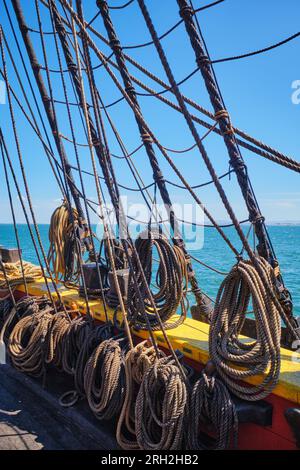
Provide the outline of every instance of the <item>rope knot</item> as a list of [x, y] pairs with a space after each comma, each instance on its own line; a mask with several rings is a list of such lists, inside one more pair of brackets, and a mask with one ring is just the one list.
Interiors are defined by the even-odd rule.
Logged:
[[265, 217], [263, 215], [259, 214], [254, 217], [249, 218], [249, 221], [254, 225], [259, 222], [264, 223], [265, 221]]
[[131, 85], [129, 85], [125, 87], [125, 89], [126, 93], [130, 95], [134, 94], [135, 90], [133, 86]]
[[109, 42], [110, 45], [112, 49], [121, 49], [119, 50], [123, 49], [121, 47], [120, 41], [116, 38], [112, 38]]
[[181, 7], [179, 11], [180, 16], [184, 19], [189, 19], [191, 18], [193, 14], [193, 10], [191, 6], [187, 5], [185, 5]]
[[223, 132], [223, 135], [230, 135], [234, 134], [234, 130], [232, 125], [230, 116], [227, 110], [226, 109], [222, 109], [217, 112], [216, 112], [214, 117], [216, 121], [220, 122], [223, 118], [224, 119], [228, 120], [228, 126], [227, 130]]
[[150, 145], [153, 142], [151, 137], [149, 133], [145, 132], [141, 134], [142, 142], [145, 144], [149, 143]]
[[210, 60], [208, 56], [204, 54], [200, 55], [197, 55], [197, 63], [200, 68], [201, 68], [201, 65], [205, 65], [211, 62], [210, 61]]
[[162, 172], [161, 171], [157, 171], [157, 172], [153, 174], [153, 177], [156, 182], [160, 181], [164, 181], [164, 177]]

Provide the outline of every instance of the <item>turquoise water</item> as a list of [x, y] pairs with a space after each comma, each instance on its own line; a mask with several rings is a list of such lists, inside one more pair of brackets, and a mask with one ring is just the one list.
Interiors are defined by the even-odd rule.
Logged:
[[[268, 230], [278, 258], [285, 281], [286, 285], [290, 290], [294, 301], [295, 313], [300, 316], [300, 290], [299, 286], [300, 268], [300, 226], [269, 226]], [[191, 252], [191, 254], [207, 264], [212, 266], [224, 272], [228, 271], [235, 262], [234, 257], [215, 230], [208, 228], [204, 230], [204, 239], [203, 248]], [[195, 262], [194, 266], [201, 288], [211, 296], [215, 297], [219, 286], [223, 276], [213, 272]], [[18, 225], [18, 230], [23, 252], [23, 256], [27, 260], [37, 264], [37, 260], [28, 229], [26, 225]], [[0, 224], [0, 244], [9, 247], [16, 247], [13, 225]], [[48, 225], [40, 225], [39, 228], [43, 244], [47, 253], [49, 243], [48, 240]], [[241, 245], [233, 228], [224, 229], [228, 236], [237, 248]], [[247, 232], [247, 226], [243, 229]]]

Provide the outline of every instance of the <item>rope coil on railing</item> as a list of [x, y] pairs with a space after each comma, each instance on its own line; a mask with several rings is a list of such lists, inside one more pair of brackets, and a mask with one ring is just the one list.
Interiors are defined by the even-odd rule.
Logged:
[[[209, 339], [209, 346], [210, 356], [214, 363], [219, 375], [229, 389], [240, 398], [252, 401], [263, 399], [273, 390], [278, 381], [281, 361], [280, 352], [281, 324], [280, 314], [268, 290], [275, 291], [275, 277], [273, 269], [263, 258], [258, 258], [257, 261], [264, 272], [269, 284], [268, 288], [262, 281], [257, 270], [250, 261], [241, 260], [234, 266], [229, 274], [222, 283], [217, 296], [215, 307], [211, 320]], [[239, 336], [245, 320], [248, 307], [251, 300], [256, 323], [256, 339], [250, 342], [242, 341]], [[255, 376], [261, 377], [256, 385], [250, 387], [239, 382]]]
[[[229, 393], [224, 383], [214, 376], [209, 374], [204, 370], [200, 378], [194, 385], [189, 404], [189, 426], [187, 434], [187, 441], [189, 449], [194, 450], [199, 450], [211, 448], [217, 450], [229, 448], [232, 436], [235, 446], [237, 442], [238, 422], [237, 414], [234, 403], [232, 401]], [[215, 436], [213, 444], [206, 444], [203, 438], [201, 440], [201, 431], [204, 432], [209, 428], [211, 435], [211, 426]]]
[[154, 362], [145, 375], [142, 382], [137, 396], [135, 412], [136, 435], [138, 444], [141, 449], [154, 451], [163, 450], [174, 450], [181, 449], [182, 445], [184, 430], [184, 421], [188, 411], [187, 385], [183, 379], [181, 374], [178, 368], [170, 358], [162, 358]]
[[125, 387], [125, 373], [123, 352], [120, 345], [120, 342], [112, 338], [102, 342], [94, 351], [90, 357], [86, 365], [84, 375], [84, 387], [88, 402], [90, 407], [97, 419], [102, 420], [110, 419], [119, 413], [124, 399]]
[[[153, 298], [157, 307], [158, 314], [163, 322], [166, 329], [175, 327], [182, 323], [186, 315], [186, 311], [184, 303], [184, 298], [188, 283], [188, 274], [186, 258], [181, 248], [171, 244], [165, 235], [154, 230], [150, 230], [142, 233], [136, 241], [136, 248], [149, 286], [151, 285], [152, 279], [152, 264], [153, 250], [156, 249], [159, 257], [159, 264], [156, 277], [157, 292], [153, 292]], [[135, 327], [144, 329], [147, 328], [147, 323], [135, 291], [132, 287], [131, 275], [130, 274], [127, 302], [128, 316], [129, 320]], [[144, 292], [144, 304], [152, 329], [159, 329], [157, 319], [153, 312], [152, 305]], [[171, 316], [176, 313], [180, 304], [182, 308], [182, 313], [178, 320], [174, 322], [168, 322]], [[140, 273], [136, 270], [136, 275], [139, 282], [141, 291], [144, 291]]]
[[32, 315], [24, 317], [16, 324], [9, 338], [7, 349], [8, 352], [13, 365], [16, 369], [20, 371], [36, 377], [45, 377], [45, 362], [47, 355], [47, 339], [51, 326], [54, 312], [49, 302], [42, 310], [39, 310]]
[[149, 346], [147, 340], [138, 344], [126, 354], [125, 361], [126, 386], [125, 391], [125, 397], [121, 412], [118, 420], [116, 436], [118, 444], [125, 450], [135, 450], [140, 449], [136, 439], [135, 426], [135, 405], [138, 392], [145, 374], [153, 364], [157, 358], [154, 346]]

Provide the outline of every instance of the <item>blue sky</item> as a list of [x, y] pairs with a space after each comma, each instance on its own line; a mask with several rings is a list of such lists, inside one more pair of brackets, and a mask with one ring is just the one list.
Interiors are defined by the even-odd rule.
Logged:
[[[239, 61], [217, 64], [215, 69], [226, 104], [235, 125], [289, 155], [300, 160], [299, 134], [300, 116], [300, 106], [292, 103], [292, 83], [300, 78], [299, 59], [300, 43], [299, 39], [266, 54]], [[267, 46], [299, 31], [300, 2], [296, 0], [251, 0], [225, 0], [224, 3], [202, 12], [198, 16], [212, 59], [240, 54]], [[252, 183], [262, 210], [268, 222], [281, 221], [300, 221], [300, 198], [299, 175], [242, 150]], [[60, 194], [41, 146], [16, 108], [18, 128], [26, 172], [38, 221], [42, 223], [48, 223], [52, 210], [60, 203]], [[152, 129], [165, 147], [181, 149], [190, 146], [193, 142], [182, 116], [151, 97], [142, 97], [140, 101], [143, 112]], [[182, 24], [162, 42], [177, 81], [181, 80], [195, 68], [195, 58], [183, 26]], [[139, 44], [149, 40], [149, 34], [136, 2], [124, 10], [114, 10], [111, 14], [123, 45]], [[122, 102], [110, 109], [111, 116], [130, 152], [141, 142], [132, 114], [126, 103]], [[176, 0], [146, 0], [159, 34], [163, 33], [179, 20]], [[172, 157], [192, 186], [210, 179], [199, 154], [196, 150], [188, 154]], [[211, 134], [204, 142], [219, 175], [228, 170], [228, 155], [220, 138]], [[201, 76], [197, 73], [181, 87], [182, 92], [210, 110], [211, 108]], [[164, 79], [165, 75], [153, 46], [129, 51], [130, 55]], [[217, 219], [228, 219], [216, 192], [211, 186], [197, 191], [200, 197]], [[97, 85], [106, 105], [120, 97], [120, 93], [112, 83], [102, 67], [96, 74]], [[246, 218], [247, 214], [238, 186], [233, 178], [222, 180], [231, 202], [240, 219]], [[8, 105], [0, 105], [0, 122], [6, 137], [18, 177], [21, 183], [19, 167], [9, 122]], [[32, 103], [32, 99], [11, 34], [3, 4], [0, 0], [0, 16], [4, 31], [8, 38], [25, 87]], [[146, 185], [152, 182], [152, 175], [146, 155], [142, 150], [133, 157]], [[127, 186], [134, 186], [134, 181], [124, 162], [120, 160], [114, 160], [118, 180]], [[5, 185], [0, 184], [0, 224], [11, 221]], [[33, 2], [22, 0], [27, 21], [32, 27], [38, 27]], [[63, 107], [57, 104], [57, 113], [62, 133], [71, 135]], [[178, 203], [188, 203], [192, 201], [184, 191], [170, 187], [171, 198]], [[46, 38], [50, 66], [57, 68], [57, 59], [51, 37]], [[84, 0], [86, 19], [92, 18], [96, 11], [95, 0]], [[61, 83], [57, 74], [52, 78], [56, 99], [64, 99]], [[164, 172], [170, 180], [178, 182], [168, 165], [158, 153], [158, 157]], [[79, 117], [75, 112], [74, 119], [78, 141], [85, 141]], [[17, 93], [21, 97], [20, 89], [8, 59], [9, 78]], [[111, 131], [107, 126], [108, 137], [111, 151], [120, 154], [119, 149]], [[81, 149], [80, 156], [83, 168], [91, 168], [89, 156], [85, 149]], [[90, 177], [86, 177], [87, 196], [95, 198], [94, 182]], [[159, 85], [151, 83], [131, 66], [130, 71], [159, 91]], [[45, 30], [50, 28], [46, 9], [41, 6], [42, 17]], [[32, 35], [33, 41], [42, 63], [41, 48], [36, 35]], [[102, 21], [99, 17], [93, 25], [106, 36]], [[75, 162], [72, 146], [66, 142], [66, 148], [70, 161]], [[141, 201], [136, 193], [124, 192], [132, 202]], [[23, 221], [19, 202], [15, 196], [18, 221]], [[201, 7], [210, 1], [194, 0], [194, 7]], [[98, 41], [98, 46], [107, 54], [109, 49]], [[110, 0], [110, 5], [119, 5], [122, 0]], [[3, 169], [0, 163], [0, 177], [3, 182]], [[16, 23], [13, 11], [10, 7], [14, 24]], [[199, 132], [202, 136], [206, 130], [199, 128]], [[97, 58], [93, 56], [93, 62], [97, 64]], [[23, 50], [22, 40], [18, 32]]]

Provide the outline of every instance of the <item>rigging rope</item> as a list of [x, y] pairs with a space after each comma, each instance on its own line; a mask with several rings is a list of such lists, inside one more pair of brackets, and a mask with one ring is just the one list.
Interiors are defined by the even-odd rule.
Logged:
[[[255, 401], [265, 398], [274, 388], [278, 381], [280, 370], [280, 348], [281, 324], [279, 311], [269, 291], [275, 292], [276, 279], [272, 267], [262, 258], [258, 258], [257, 262], [265, 274], [268, 285], [263, 282], [255, 266], [249, 261], [240, 260], [233, 268], [230, 273], [221, 284], [217, 297], [214, 311], [212, 316], [209, 337], [209, 348], [210, 356], [213, 361], [220, 376], [228, 388], [237, 396], [248, 401]], [[256, 328], [256, 340], [249, 342], [242, 341], [239, 336], [245, 320], [248, 307], [251, 300], [252, 302]], [[252, 386], [242, 385], [240, 381], [254, 376], [261, 376], [259, 384]]]
[[[299, 170], [299, 162], [297, 162], [293, 159], [287, 156], [249, 135], [245, 132], [233, 126], [234, 132], [249, 142], [246, 142], [240, 139], [236, 139], [238, 144], [261, 156], [295, 171], [295, 167]], [[128, 55], [124, 53], [125, 58], [133, 65], [143, 73], [156, 82], [165, 88], [169, 86], [163, 81]], [[131, 75], [132, 80], [144, 89], [153, 94], [166, 104], [179, 112], [182, 112], [179, 106], [169, 100], [161, 95], [156, 95], [156, 92], [138, 79]], [[191, 99], [183, 95], [184, 101], [198, 111], [212, 119], [215, 119], [214, 115]], [[109, 41], [96, 30], [93, 27], [89, 27], [90, 31], [103, 42], [107, 45], [109, 45]], [[207, 128], [211, 125], [192, 114], [192, 119]], [[219, 129], [215, 127], [214, 132], [220, 135], [222, 135]], [[117, 67], [115, 63], [109, 59], [108, 61], [113, 67]], [[105, 61], [109, 58], [105, 57]], [[251, 142], [254, 146], [248, 143]]]
[[24, 277], [26, 283], [34, 282], [34, 281], [43, 277], [43, 274], [41, 268], [30, 263], [30, 262], [21, 261], [21, 260], [15, 263], [7, 263], [1, 262], [0, 267], [0, 290], [6, 290], [9, 286], [14, 288], [17, 286], [24, 284]]
[[134, 2], [134, 0], [130, 0], [124, 4], [117, 6], [108, 5], [108, 8], [112, 10], [119, 10], [124, 9], [130, 5]]
[[211, 60], [210, 63], [213, 64], [221, 63], [238, 60], [250, 57], [264, 53], [270, 51], [279, 47], [299, 37], [300, 36], [300, 32], [298, 32], [294, 34], [277, 43], [271, 45], [267, 47], [254, 51], [249, 52], [247, 53], [234, 56], [217, 59]]

